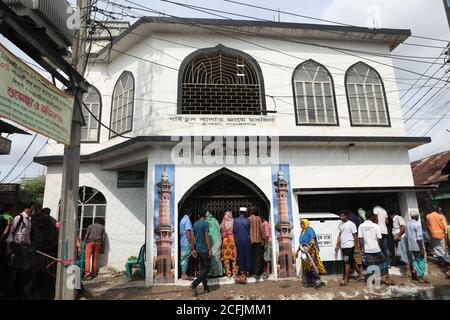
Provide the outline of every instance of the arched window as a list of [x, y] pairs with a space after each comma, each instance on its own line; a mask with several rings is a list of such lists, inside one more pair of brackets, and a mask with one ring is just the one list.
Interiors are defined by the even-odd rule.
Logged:
[[[124, 71], [119, 78], [114, 88], [112, 100], [111, 119], [111, 129], [120, 134], [128, 132], [132, 130], [133, 114], [134, 96], [135, 86], [134, 82], [134, 78], [131, 72]], [[111, 131], [110, 137], [115, 136]]]
[[79, 237], [83, 240], [87, 229], [89, 225], [93, 224], [95, 218], [100, 218], [105, 219], [106, 215], [106, 200], [103, 194], [99, 191], [93, 188], [84, 186], [79, 188], [78, 216], [79, 228]]
[[214, 48], [202, 49], [194, 52], [185, 59], [180, 67], [179, 80], [179, 91], [181, 95], [178, 101], [178, 113], [187, 114], [223, 114], [246, 115], [257, 115], [264, 114], [265, 106], [264, 86], [262, 73], [257, 62], [250, 56], [242, 52], [219, 45]]
[[308, 60], [299, 65], [295, 70], [293, 76], [293, 86], [295, 98], [294, 102], [295, 106], [297, 125], [339, 125], [338, 121], [333, 82], [331, 75], [325, 67], [318, 63], [312, 60]]
[[355, 126], [390, 126], [389, 116], [384, 86], [380, 76], [376, 70], [363, 62], [358, 62], [348, 69], [345, 77], [351, 124]]
[[[82, 111], [85, 122], [85, 126], [81, 126], [81, 142], [98, 142], [99, 140], [100, 129], [99, 122], [94, 118], [101, 119], [101, 96], [98, 90], [94, 87], [90, 86], [87, 92], [83, 95], [83, 100], [85, 107], [83, 105]], [[88, 107], [89, 111], [85, 109]]]

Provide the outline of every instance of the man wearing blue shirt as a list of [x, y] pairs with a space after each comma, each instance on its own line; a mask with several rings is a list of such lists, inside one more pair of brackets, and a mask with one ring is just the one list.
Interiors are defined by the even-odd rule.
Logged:
[[419, 221], [419, 211], [415, 210], [410, 212], [411, 219], [406, 225], [406, 234], [408, 245], [410, 263], [409, 263], [412, 267], [411, 271], [412, 277], [416, 276], [421, 284], [427, 282], [424, 277], [426, 268], [426, 264], [424, 259], [425, 255], [424, 247], [423, 242], [423, 234], [421, 225]]
[[199, 274], [197, 278], [193, 282], [191, 286], [194, 296], [198, 296], [197, 290], [197, 286], [202, 282], [205, 292], [210, 292], [207, 282], [208, 274], [210, 270], [211, 260], [211, 253], [209, 235], [209, 224], [205, 220], [205, 212], [203, 211], [198, 214], [198, 219], [193, 226], [195, 243], [195, 248], [193, 249], [192, 254], [194, 257], [198, 257], [199, 263]]
[[194, 249], [194, 246], [192, 234], [192, 225], [190, 219], [191, 213], [186, 213], [183, 217], [180, 222], [180, 255], [181, 273], [182, 271], [181, 279], [186, 280], [193, 280], [187, 274], [189, 264], [189, 260], [192, 254], [192, 250]]

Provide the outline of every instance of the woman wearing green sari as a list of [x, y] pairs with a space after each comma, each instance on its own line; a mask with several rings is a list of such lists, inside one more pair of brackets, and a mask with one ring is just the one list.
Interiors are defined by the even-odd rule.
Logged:
[[221, 251], [222, 241], [221, 237], [220, 226], [218, 222], [210, 212], [206, 212], [206, 221], [209, 225], [209, 232], [211, 247], [211, 265], [209, 275], [214, 277], [223, 275], [223, 267], [221, 259]]

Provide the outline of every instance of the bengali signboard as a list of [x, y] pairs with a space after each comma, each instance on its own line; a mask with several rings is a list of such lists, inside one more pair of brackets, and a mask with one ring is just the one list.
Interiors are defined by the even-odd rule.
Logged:
[[3, 137], [0, 137], [0, 155], [6, 155], [10, 154], [11, 146], [11, 140], [7, 139]]
[[70, 144], [70, 134], [74, 97], [60, 90], [38, 73], [24, 63], [17, 57], [0, 44], [0, 117], [4, 117], [20, 124], [27, 128], [57, 141], [66, 145]]
[[241, 116], [231, 115], [233, 116], [227, 115], [170, 115], [169, 120], [170, 124], [174, 125], [179, 124], [193, 126], [223, 127], [248, 126], [273, 126], [276, 124], [276, 120], [274, 116], [259, 116], [245, 115]]
[[117, 188], [143, 188], [145, 185], [145, 172], [143, 171], [119, 171], [118, 174], [117, 184]]

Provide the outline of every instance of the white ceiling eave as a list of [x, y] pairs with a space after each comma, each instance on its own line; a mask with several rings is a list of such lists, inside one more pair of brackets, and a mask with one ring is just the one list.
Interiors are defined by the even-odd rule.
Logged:
[[[252, 26], [232, 26], [208, 25], [186, 26], [185, 24], [149, 23], [142, 23], [134, 28], [130, 27], [129, 31], [125, 31], [123, 36], [119, 37], [114, 44], [110, 56], [112, 60], [121, 52], [125, 52], [132, 47], [144, 39], [150, 37], [152, 33], [176, 33], [180, 32], [185, 33], [188, 27], [193, 34], [220, 34], [216, 32], [224, 32], [223, 28], [228, 30], [232, 29], [238, 32], [248, 32], [250, 37], [252, 34], [259, 34], [263, 37], [268, 36], [284, 36], [298, 41], [307, 40], [336, 40], [359, 41], [368, 41], [383, 42], [389, 44], [390, 49], [392, 50], [409, 37], [405, 34], [401, 34], [368, 32], [346, 31], [319, 30], [311, 29], [287, 28]], [[108, 59], [108, 50], [102, 50], [96, 59]], [[244, 36], [246, 35], [232, 34], [232, 36]]]

